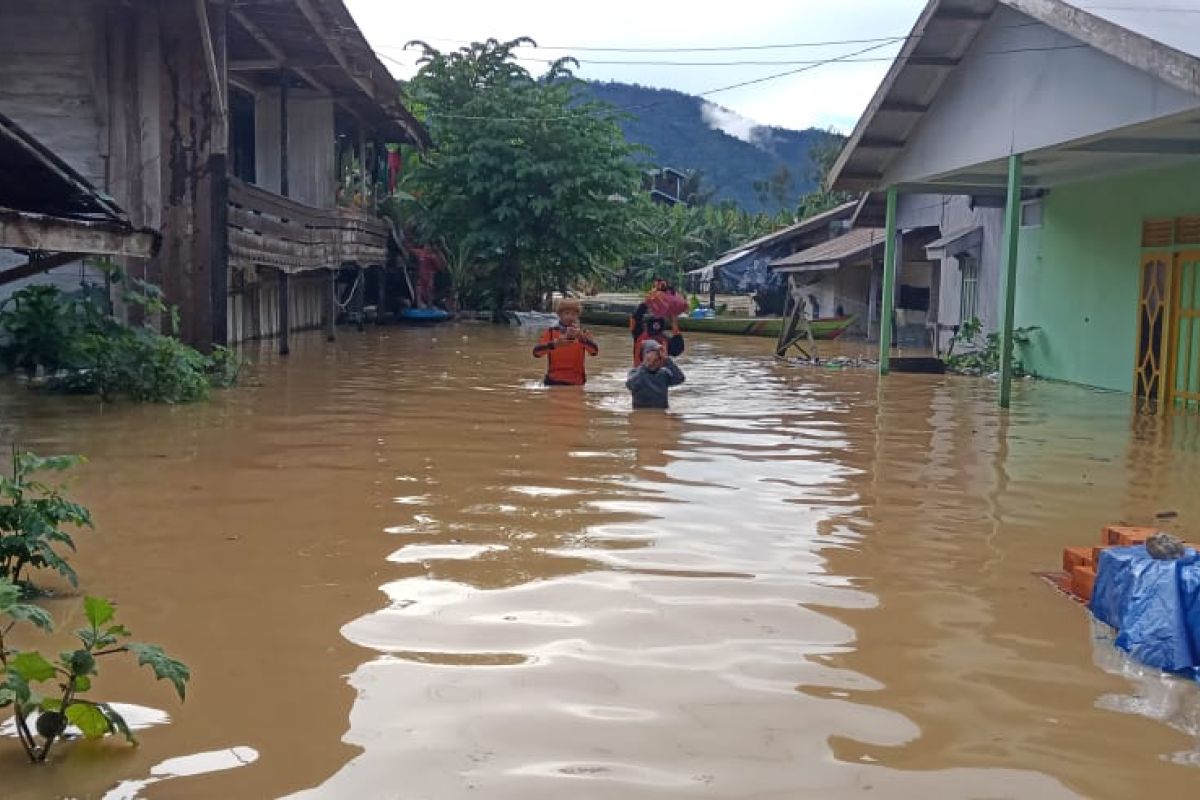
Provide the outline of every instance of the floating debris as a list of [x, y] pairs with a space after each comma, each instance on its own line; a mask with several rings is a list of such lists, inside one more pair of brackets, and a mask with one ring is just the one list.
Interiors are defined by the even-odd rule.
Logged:
[[847, 369], [873, 369], [878, 367], [878, 360], [866, 357], [848, 356], [839, 356], [828, 358], [822, 358], [818, 356], [806, 358], [794, 358], [786, 359], [786, 363], [793, 366], [817, 367], [834, 370]]

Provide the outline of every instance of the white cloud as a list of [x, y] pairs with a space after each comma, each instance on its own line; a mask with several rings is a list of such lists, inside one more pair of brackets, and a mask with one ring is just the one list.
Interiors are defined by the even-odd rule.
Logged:
[[[561, 0], [454, 0], [450, 2], [410, 4], [386, 0], [347, 0], [347, 4], [369, 40], [398, 77], [414, 73], [416, 52], [402, 50], [406, 41], [423, 38], [435, 46], [453, 48], [468, 40], [532, 36], [544, 49], [521, 51], [527, 67], [536, 72], [545, 68], [544, 60], [570, 54], [581, 59], [580, 78], [631, 82], [697, 94], [790, 71], [806, 71], [708, 95], [708, 99], [745, 119], [783, 127], [850, 127], [867, 104], [898, 47], [889, 45], [857, 57], [885, 60], [846, 62], [810, 67], [802, 62], [837, 58], [874, 45], [868, 42], [807, 47], [705, 52], [622, 52], [556, 49], [564, 47], [683, 48], [844, 41], [906, 36], [926, 0], [743, 0], [732, 14], [728, 4], [707, 0], [607, 0], [603, 3], [562, 4]], [[690, 67], [673, 63], [635, 64], [631, 61], [690, 62]], [[740, 131], [740, 123], [723, 119], [722, 124]], [[742, 63], [695, 66], [695, 62], [732, 62]]]
[[729, 135], [750, 143], [755, 143], [757, 138], [757, 131], [760, 127], [757, 123], [730, 110], [706, 101], [702, 107], [703, 118], [710, 127], [724, 132]]

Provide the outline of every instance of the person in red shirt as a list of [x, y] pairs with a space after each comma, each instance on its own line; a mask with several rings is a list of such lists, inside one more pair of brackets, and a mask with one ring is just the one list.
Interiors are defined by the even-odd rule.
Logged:
[[559, 318], [559, 324], [544, 331], [533, 351], [534, 357], [548, 359], [547, 371], [544, 381], [546, 386], [563, 385], [582, 385], [586, 383], [585, 361], [587, 356], [597, 356], [598, 347], [590, 333], [579, 328], [578, 323], [582, 308], [578, 300], [566, 298], [559, 302], [556, 310]]
[[671, 330], [669, 336], [666, 329], [666, 321], [656, 317], [648, 317], [644, 320], [641, 333], [635, 336], [634, 343], [633, 362], [635, 368], [641, 366], [643, 355], [643, 344], [648, 341], [655, 341], [660, 345], [669, 357], [674, 358], [682, 354], [685, 348], [685, 341], [679, 330], [677, 320], [672, 319]]

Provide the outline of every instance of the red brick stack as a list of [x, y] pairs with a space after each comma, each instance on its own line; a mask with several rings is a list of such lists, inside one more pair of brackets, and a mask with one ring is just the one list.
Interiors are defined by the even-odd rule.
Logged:
[[[1093, 590], [1101, 552], [1108, 547], [1140, 545], [1145, 543], [1148, 538], [1158, 532], [1157, 528], [1127, 526], [1107, 526], [1102, 530], [1101, 545], [1093, 547], [1069, 547], [1064, 549], [1062, 562], [1063, 572], [1046, 576], [1060, 589], [1086, 604], [1090, 601]], [[1196, 548], [1194, 544], [1187, 543], [1186, 546]]]

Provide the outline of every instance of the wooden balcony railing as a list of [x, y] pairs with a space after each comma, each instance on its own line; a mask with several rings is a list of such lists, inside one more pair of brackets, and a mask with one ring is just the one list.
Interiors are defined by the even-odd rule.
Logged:
[[230, 265], [235, 267], [268, 266], [291, 273], [338, 267], [350, 263], [366, 266], [385, 264], [389, 231], [387, 223], [366, 212], [346, 208], [320, 209], [304, 205], [238, 179], [230, 178], [228, 223]]

